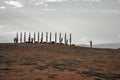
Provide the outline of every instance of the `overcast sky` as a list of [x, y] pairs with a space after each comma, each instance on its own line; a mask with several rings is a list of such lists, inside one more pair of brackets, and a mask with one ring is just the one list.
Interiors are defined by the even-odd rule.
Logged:
[[15, 38], [16, 32], [45, 32], [53, 32], [51, 33], [58, 32], [62, 32], [62, 36], [65, 33], [71, 33], [72, 35], [72, 43], [77, 44], [89, 44], [89, 40], [92, 40], [94, 44], [103, 43], [120, 43], [120, 0], [0, 0], [0, 43], [10, 42], [14, 42], [13, 41], [14, 36]]

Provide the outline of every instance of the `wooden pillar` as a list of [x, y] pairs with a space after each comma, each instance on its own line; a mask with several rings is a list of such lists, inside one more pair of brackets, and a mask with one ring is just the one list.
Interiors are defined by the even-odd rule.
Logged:
[[57, 33], [55, 31], [55, 43], [57, 43]]
[[48, 32], [46, 32], [46, 43], [48, 43]]
[[92, 41], [88, 41], [90, 42], [90, 48], [92, 48]]
[[18, 38], [18, 31], [16, 34], [16, 38]]
[[41, 43], [43, 43], [43, 31], [41, 34]]
[[59, 33], [59, 43], [61, 43], [61, 33]]
[[34, 44], [36, 41], [36, 33], [34, 31]]
[[16, 43], [18, 43], [18, 31], [16, 34]]
[[64, 40], [64, 44], [68, 44], [66, 42], [66, 34], [65, 32]]
[[51, 44], [52, 33], [50, 31], [50, 42]]
[[20, 34], [20, 43], [22, 43], [22, 31]]
[[70, 46], [72, 41], [72, 36], [70, 32], [69, 41]]
[[68, 39], [66, 39], [66, 44], [68, 44]]
[[38, 44], [39, 42], [39, 31], [38, 33]]
[[26, 41], [26, 32], [24, 32], [24, 44]]
[[30, 43], [31, 41], [31, 33], [29, 32], [28, 42]]

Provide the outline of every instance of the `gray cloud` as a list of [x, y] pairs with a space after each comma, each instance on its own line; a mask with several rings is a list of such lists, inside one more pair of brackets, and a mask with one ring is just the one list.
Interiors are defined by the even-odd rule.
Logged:
[[9, 1], [4, 1], [4, 3], [15, 7], [22, 7], [24, 6], [20, 3], [22, 2], [16, 1], [11, 1], [13, 0]]
[[[119, 24], [120, 18], [120, 5], [117, 4], [117, 7], [109, 6], [109, 4], [107, 3], [98, 3], [94, 4], [95, 6], [92, 5], [91, 9], [89, 4], [81, 7], [81, 5], [77, 3], [69, 3], [71, 2], [65, 3], [61, 3], [63, 4], [57, 3], [45, 3], [49, 5], [47, 7], [43, 6], [37, 6], [30, 4], [26, 3], [26, 5], [24, 1], [22, 1], [24, 6], [21, 8], [16, 8], [9, 6], [4, 5], [6, 4], [0, 4], [1, 5], [7, 7], [3, 10], [0, 10], [0, 39], [1, 37], [0, 42], [12, 42], [13, 37], [15, 36], [15, 32], [27, 31], [28, 32], [39, 32], [61, 32], [66, 33], [64, 32], [71, 33], [72, 33], [73, 37], [73, 43], [81, 44], [84, 43], [89, 43], [89, 40], [93, 40], [94, 42], [94, 43], [113, 42], [119, 42], [120, 40], [120, 38], [117, 36], [120, 35], [119, 28], [120, 30], [120, 22]], [[7, 40], [8, 35], [11, 36]], [[50, 9], [54, 9], [55, 10], [50, 10]]]

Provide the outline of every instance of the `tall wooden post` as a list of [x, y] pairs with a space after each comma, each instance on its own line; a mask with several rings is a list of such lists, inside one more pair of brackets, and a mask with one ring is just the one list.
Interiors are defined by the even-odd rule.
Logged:
[[51, 44], [52, 33], [50, 31], [50, 42]]
[[68, 44], [66, 42], [66, 34], [65, 32], [64, 43], [64, 44]]
[[18, 38], [18, 31], [16, 34], [16, 38]]
[[31, 41], [31, 33], [29, 32], [28, 42], [30, 43]]
[[24, 44], [26, 41], [26, 32], [24, 32]]
[[20, 43], [22, 43], [22, 31], [20, 34]]
[[61, 37], [60, 43], [64, 42], [63, 41], [63, 38]]
[[57, 43], [57, 33], [55, 31], [55, 43]]
[[72, 41], [72, 36], [70, 32], [69, 41], [70, 46]]
[[16, 43], [18, 43], [18, 31], [16, 34], [16, 39], [17, 39]]
[[34, 31], [34, 44], [36, 41], [36, 33]]
[[66, 39], [66, 44], [68, 44], [68, 39]]
[[92, 48], [92, 41], [88, 41], [90, 42], [90, 48]]
[[61, 43], [61, 33], [59, 33], [59, 43]]
[[39, 42], [39, 31], [38, 33], [38, 44]]
[[41, 43], [43, 43], [43, 31], [41, 34]]
[[46, 43], [48, 43], [48, 32], [46, 32]]

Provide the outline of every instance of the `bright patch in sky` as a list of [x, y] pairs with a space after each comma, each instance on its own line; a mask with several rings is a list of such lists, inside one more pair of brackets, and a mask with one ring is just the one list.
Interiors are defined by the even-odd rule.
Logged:
[[82, 36], [81, 41], [85, 41], [87, 39], [83, 37]]
[[23, 7], [22, 3], [21, 3], [17, 1], [3, 1], [7, 4], [15, 7]]
[[3, 28], [3, 25], [0, 25], [0, 28]]
[[42, 9], [45, 11], [55, 11], [57, 9]]
[[118, 38], [120, 38], [120, 35], [117, 35]]
[[47, 0], [47, 2], [63, 2], [63, 0]]
[[35, 3], [35, 5], [40, 5], [40, 3]]
[[0, 9], [5, 9], [5, 7], [3, 6], [1, 6]]
[[48, 5], [49, 4], [45, 4], [43, 5], [47, 7]]
[[120, 0], [118, 2], [120, 5]]
[[102, 0], [80, 0], [83, 1], [87, 1], [96, 2], [100, 2]]

